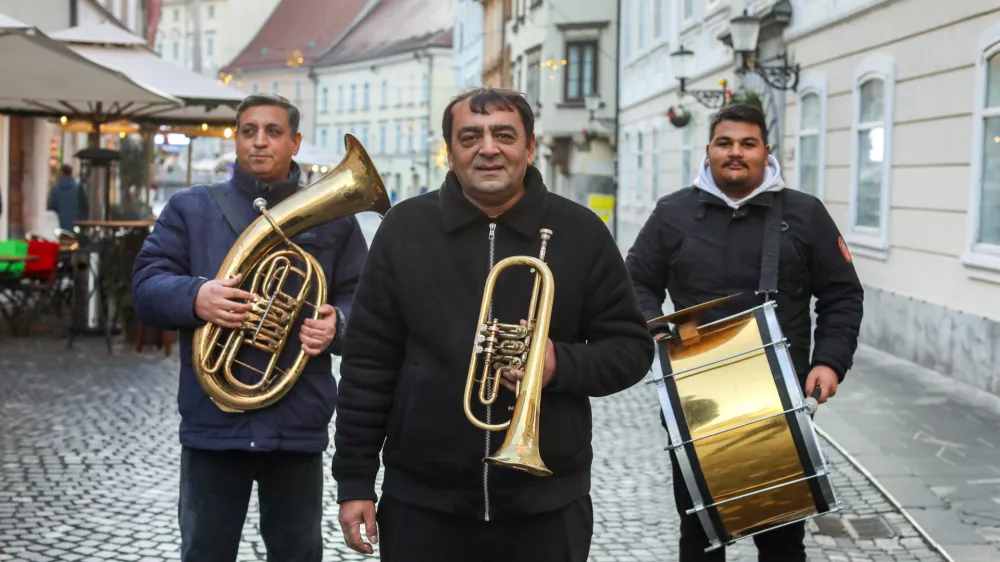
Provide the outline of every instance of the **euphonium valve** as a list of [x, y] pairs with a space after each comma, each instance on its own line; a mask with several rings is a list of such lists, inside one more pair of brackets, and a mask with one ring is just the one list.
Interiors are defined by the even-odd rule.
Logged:
[[[486, 459], [489, 463], [527, 472], [539, 476], [552, 475], [540, 457], [538, 425], [545, 359], [551, 315], [554, 299], [554, 277], [544, 261], [548, 241], [552, 234], [552, 230], [542, 229], [539, 258], [528, 256], [514, 256], [503, 259], [494, 266], [487, 279], [478, 320], [463, 401], [465, 415], [475, 427], [488, 431], [507, 431], [504, 441], [497, 452]], [[525, 325], [500, 323], [497, 319], [489, 317], [492, 296], [497, 279], [508, 267], [525, 266], [532, 268], [535, 275], [533, 289]], [[505, 371], [517, 369], [524, 371], [524, 379], [516, 385], [513, 415], [509, 421], [498, 424], [489, 424], [479, 420], [471, 410], [475, 384], [479, 383], [478, 400], [483, 406], [490, 406], [496, 401], [500, 388], [501, 377]], [[476, 376], [480, 366], [482, 374], [480, 378]]]
[[[360, 212], [373, 211], [384, 217], [391, 206], [379, 173], [358, 140], [351, 135], [345, 135], [346, 156], [331, 172], [288, 197], [269, 210], [264, 199], [257, 199], [253, 205], [261, 215], [243, 231], [228, 253], [218, 271], [216, 279], [232, 278], [242, 273], [241, 288], [254, 295], [250, 317], [239, 329], [224, 328], [210, 323], [196, 329], [192, 343], [192, 362], [196, 378], [209, 397], [224, 411], [237, 412], [267, 407], [281, 399], [294, 385], [309, 359], [301, 348], [290, 354], [286, 364], [279, 364], [296, 324], [303, 316], [318, 318], [318, 308], [326, 302], [327, 283], [321, 266], [310, 254], [290, 240], [300, 233], [332, 220]], [[257, 382], [246, 382], [250, 376], [257, 377]]]

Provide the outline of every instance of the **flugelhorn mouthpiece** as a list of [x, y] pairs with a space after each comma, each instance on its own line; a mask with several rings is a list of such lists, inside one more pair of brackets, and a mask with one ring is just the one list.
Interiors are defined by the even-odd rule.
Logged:
[[259, 212], [267, 207], [267, 201], [263, 198], [256, 198], [253, 204], [255, 209]]

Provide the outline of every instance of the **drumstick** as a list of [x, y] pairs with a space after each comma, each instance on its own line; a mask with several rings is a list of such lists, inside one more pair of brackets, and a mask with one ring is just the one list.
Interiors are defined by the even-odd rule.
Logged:
[[814, 415], [817, 410], [819, 405], [818, 400], [822, 394], [822, 388], [817, 384], [814, 389], [810, 396], [805, 399], [806, 411], [810, 416]]

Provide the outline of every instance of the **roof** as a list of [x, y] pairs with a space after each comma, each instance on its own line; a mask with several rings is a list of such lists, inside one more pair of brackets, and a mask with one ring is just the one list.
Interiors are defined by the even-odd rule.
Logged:
[[247, 46], [228, 64], [220, 70], [227, 72], [266, 69], [310, 64], [330, 48], [370, 6], [379, 0], [336, 0], [335, 4], [329, 0], [282, 0], [275, 8], [271, 15]]
[[452, 47], [453, 0], [380, 0], [367, 16], [325, 55], [316, 62], [314, 66], [330, 66], [371, 59], [432, 46]]

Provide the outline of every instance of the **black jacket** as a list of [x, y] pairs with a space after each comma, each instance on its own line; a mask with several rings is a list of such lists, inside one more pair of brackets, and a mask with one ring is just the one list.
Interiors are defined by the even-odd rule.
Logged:
[[[402, 501], [472, 519], [501, 518], [556, 509], [589, 494], [592, 426], [589, 397], [606, 396], [631, 387], [643, 378], [652, 364], [653, 346], [620, 253], [605, 224], [589, 209], [547, 191], [536, 168], [529, 166], [524, 197], [493, 222], [465, 198], [453, 173], [449, 173], [441, 189], [404, 201], [389, 211], [373, 239], [370, 255], [360, 281], [344, 346], [332, 473], [338, 482], [339, 500], [374, 499], [380, 448], [385, 466], [383, 493]], [[476, 429], [464, 416], [463, 397], [487, 275], [493, 264], [510, 255], [538, 256], [542, 227], [554, 231], [545, 257], [556, 281], [550, 333], [556, 352], [558, 372], [542, 393], [540, 407], [539, 451], [552, 476], [541, 477], [483, 464], [485, 453], [497, 450], [506, 434]], [[495, 285], [492, 314], [502, 322], [516, 322], [526, 317], [534, 275], [525, 267], [507, 269]], [[510, 419], [512, 393], [501, 387], [500, 397], [492, 408], [491, 424]], [[478, 402], [478, 383], [472, 401], [479, 419], [486, 421], [485, 409]]]
[[[701, 321], [707, 322], [746, 310], [763, 302], [763, 297], [754, 295], [759, 286], [765, 213], [775, 197], [783, 197], [783, 201], [776, 312], [783, 331], [788, 339], [794, 367], [803, 385], [811, 367], [822, 364], [834, 369], [841, 381], [852, 365], [863, 312], [863, 290], [845, 243], [827, 210], [817, 198], [792, 189], [762, 193], [735, 211], [717, 197], [692, 186], [661, 198], [627, 254], [626, 263], [646, 319], [660, 316], [666, 290], [676, 311], [738, 292], [742, 296], [707, 310]], [[816, 344], [810, 361], [811, 331], [810, 302], [816, 296]]]

